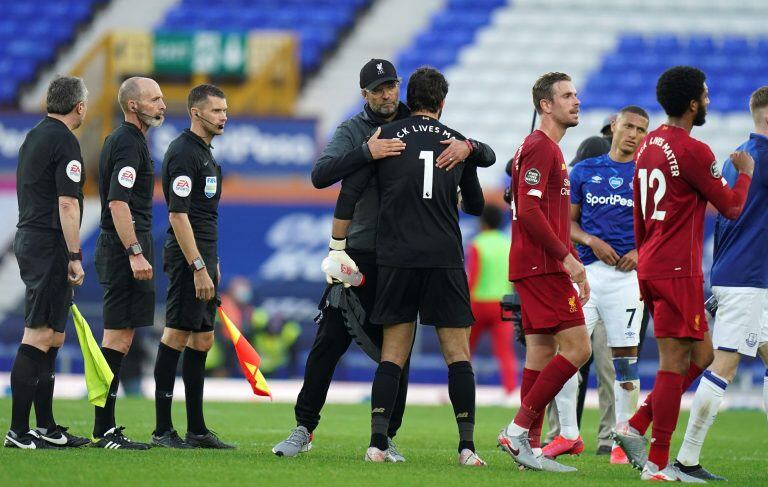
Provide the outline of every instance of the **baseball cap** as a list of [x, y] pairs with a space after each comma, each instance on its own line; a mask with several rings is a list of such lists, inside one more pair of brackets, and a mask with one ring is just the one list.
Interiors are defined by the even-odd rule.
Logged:
[[360, 87], [363, 89], [371, 90], [383, 83], [389, 81], [399, 81], [397, 73], [392, 63], [383, 59], [372, 59], [364, 65], [360, 72]]

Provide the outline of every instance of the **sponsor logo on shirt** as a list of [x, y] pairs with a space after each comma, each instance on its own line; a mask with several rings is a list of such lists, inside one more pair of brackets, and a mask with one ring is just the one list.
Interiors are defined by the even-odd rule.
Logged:
[[190, 195], [192, 188], [192, 184], [191, 179], [187, 176], [179, 176], [175, 178], [172, 184], [172, 189], [175, 194], [180, 197], [186, 197]]
[[217, 191], [217, 176], [211, 177], [206, 177], [206, 183], [204, 189], [204, 193], [207, 198], [213, 198]]
[[76, 160], [72, 160], [67, 164], [66, 169], [66, 173], [69, 178], [73, 181], [77, 183], [81, 181], [82, 176], [82, 172], [81, 163]]
[[536, 168], [531, 168], [525, 173], [524, 178], [525, 182], [529, 185], [535, 185], [539, 183], [541, 179], [541, 174]]
[[129, 189], [134, 186], [136, 177], [136, 173], [135, 169], [129, 166], [121, 168], [118, 175], [118, 183], [122, 186]]
[[623, 178], [614, 176], [614, 177], [609, 178], [609, 185], [614, 189], [618, 189], [623, 183]]
[[567, 177], [563, 179], [563, 186], [561, 189], [561, 195], [566, 196], [570, 196], [570, 181]]
[[598, 196], [588, 192], [585, 196], [586, 203], [591, 206], [604, 205], [634, 207], [634, 203], [632, 199], [625, 198], [618, 194], [612, 194], [605, 196]]

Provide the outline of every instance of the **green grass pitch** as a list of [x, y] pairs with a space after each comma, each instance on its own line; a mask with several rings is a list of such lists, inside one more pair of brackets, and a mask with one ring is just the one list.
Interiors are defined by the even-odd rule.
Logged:
[[[399, 448], [408, 459], [406, 464], [365, 464], [363, 458], [368, 438], [368, 405], [327, 405], [311, 451], [291, 459], [274, 457], [270, 447], [286, 437], [293, 424], [293, 406], [286, 404], [252, 403], [207, 403], [206, 423], [225, 440], [238, 444], [236, 451], [175, 451], [155, 449], [145, 452], [88, 449], [57, 451], [28, 451], [0, 448], [0, 486], [30, 485], [245, 485], [262, 486], [291, 485], [377, 485], [483, 485], [545, 485], [552, 482], [566, 482], [570, 485], [604, 485], [639, 481], [639, 473], [627, 466], [609, 465], [607, 457], [594, 456], [597, 411], [586, 411], [582, 427], [587, 450], [579, 457], [568, 458], [563, 461], [580, 469], [576, 474], [552, 474], [517, 471], [510, 458], [495, 447], [497, 431], [512, 418], [513, 410], [499, 407], [482, 407], [477, 411], [476, 443], [479, 453], [490, 465], [485, 469], [461, 468], [456, 463], [456, 429], [450, 406], [433, 407], [411, 406], [406, 412], [405, 421], [397, 440]], [[703, 451], [703, 461], [706, 467], [729, 478], [732, 485], [768, 485], [768, 430], [765, 413], [754, 411], [726, 411], [721, 413], [711, 430]], [[118, 423], [127, 426], [126, 433], [135, 440], [148, 441], [154, 424], [154, 407], [151, 401], [140, 399], [120, 399], [117, 411]], [[60, 401], [55, 404], [56, 419], [80, 436], [90, 434], [93, 412], [87, 401]], [[10, 399], [0, 399], [0, 425], [7, 429], [10, 419]], [[183, 404], [174, 404], [175, 423], [182, 436], [186, 430]], [[681, 416], [672, 450], [673, 456], [677, 451], [688, 416], [684, 412]]]

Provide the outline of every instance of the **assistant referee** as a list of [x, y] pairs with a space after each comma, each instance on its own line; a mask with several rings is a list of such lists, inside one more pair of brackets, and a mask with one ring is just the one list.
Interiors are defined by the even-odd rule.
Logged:
[[[166, 308], [166, 324], [158, 351], [155, 368], [156, 427], [151, 440], [154, 445], [171, 448], [204, 448], [229, 449], [234, 447], [223, 442], [206, 427], [203, 414], [203, 391], [206, 356], [213, 344], [213, 335], [220, 270], [218, 264], [218, 208], [221, 195], [221, 168], [213, 156], [211, 142], [214, 137], [222, 134], [227, 118], [227, 104], [224, 93], [216, 86], [204, 84], [191, 89], [188, 98], [188, 109], [192, 126], [172, 141], [165, 155], [162, 171], [163, 192], [168, 205], [170, 225], [164, 251], [164, 270], [169, 280]], [[171, 417], [171, 407], [177, 366], [183, 350], [182, 373], [185, 389], [188, 433], [183, 441], [174, 429]]]
[[123, 428], [116, 426], [115, 409], [122, 360], [130, 349], [136, 328], [154, 325], [155, 294], [153, 269], [152, 212], [152, 201], [154, 186], [154, 165], [147, 145], [146, 134], [150, 127], [159, 127], [164, 121], [165, 105], [160, 87], [153, 79], [133, 77], [124, 81], [118, 90], [118, 102], [124, 114], [124, 121], [106, 139], [102, 148], [99, 164], [99, 190], [101, 201], [101, 230], [96, 244], [95, 262], [99, 280], [104, 290], [103, 306], [104, 328], [102, 352], [114, 375], [105, 407], [95, 407], [95, 419], [93, 433], [93, 445], [100, 448], [142, 450], [150, 449], [148, 444], [132, 441], [122, 434]]
[[[85, 174], [79, 143], [72, 131], [81, 125], [87, 110], [87, 89], [82, 79], [74, 77], [58, 77], [51, 82], [47, 91], [47, 116], [28, 133], [20, 149], [17, 171], [17, 191], [19, 214], [14, 250], [26, 289], [25, 302], [25, 331], [11, 371], [12, 408], [11, 427], [5, 438], [4, 445], [12, 448], [33, 449], [83, 446], [89, 439], [71, 435], [66, 428], [56, 424], [52, 410], [56, 353], [64, 342], [67, 317], [73, 294], [72, 285], [80, 286], [84, 279], [80, 246], [80, 224], [82, 215]], [[29, 430], [29, 415], [34, 402], [37, 428]]]

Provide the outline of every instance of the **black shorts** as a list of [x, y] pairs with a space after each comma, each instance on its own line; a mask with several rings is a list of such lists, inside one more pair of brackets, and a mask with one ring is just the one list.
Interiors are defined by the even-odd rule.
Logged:
[[[154, 271], [152, 280], [138, 280], [134, 279], [129, 260], [118, 234], [101, 231], [97, 240], [95, 254], [95, 265], [100, 283], [104, 289], [103, 314], [105, 329], [122, 329], [152, 326], [154, 322], [155, 298], [155, 290]], [[142, 248], [144, 256], [154, 269], [153, 252], [153, 240], [150, 232], [137, 233], [137, 238]]]
[[31, 328], [38, 328], [46, 326], [58, 332], [64, 332], [73, 293], [67, 277], [68, 262], [68, 254], [65, 240], [61, 232], [41, 230], [19, 229], [16, 233], [13, 246], [20, 270], [20, 276], [26, 287], [25, 300], [25, 326]]
[[375, 306], [371, 319], [373, 323], [387, 325], [411, 322], [415, 321], [418, 315], [422, 324], [448, 328], [461, 328], [470, 326], [475, 322], [471, 311], [467, 278], [464, 269], [442, 268], [399, 268], [379, 266]]
[[166, 326], [170, 328], [195, 332], [208, 332], [213, 331], [217, 307], [218, 295], [218, 283], [216, 277], [216, 272], [218, 259], [216, 243], [198, 241], [197, 246], [202, 258], [206, 265], [205, 269], [213, 281], [216, 291], [216, 297], [208, 302], [197, 299], [195, 293], [194, 276], [178, 244], [175, 239], [169, 238], [166, 242], [164, 248], [164, 270], [169, 280], [166, 305]]

